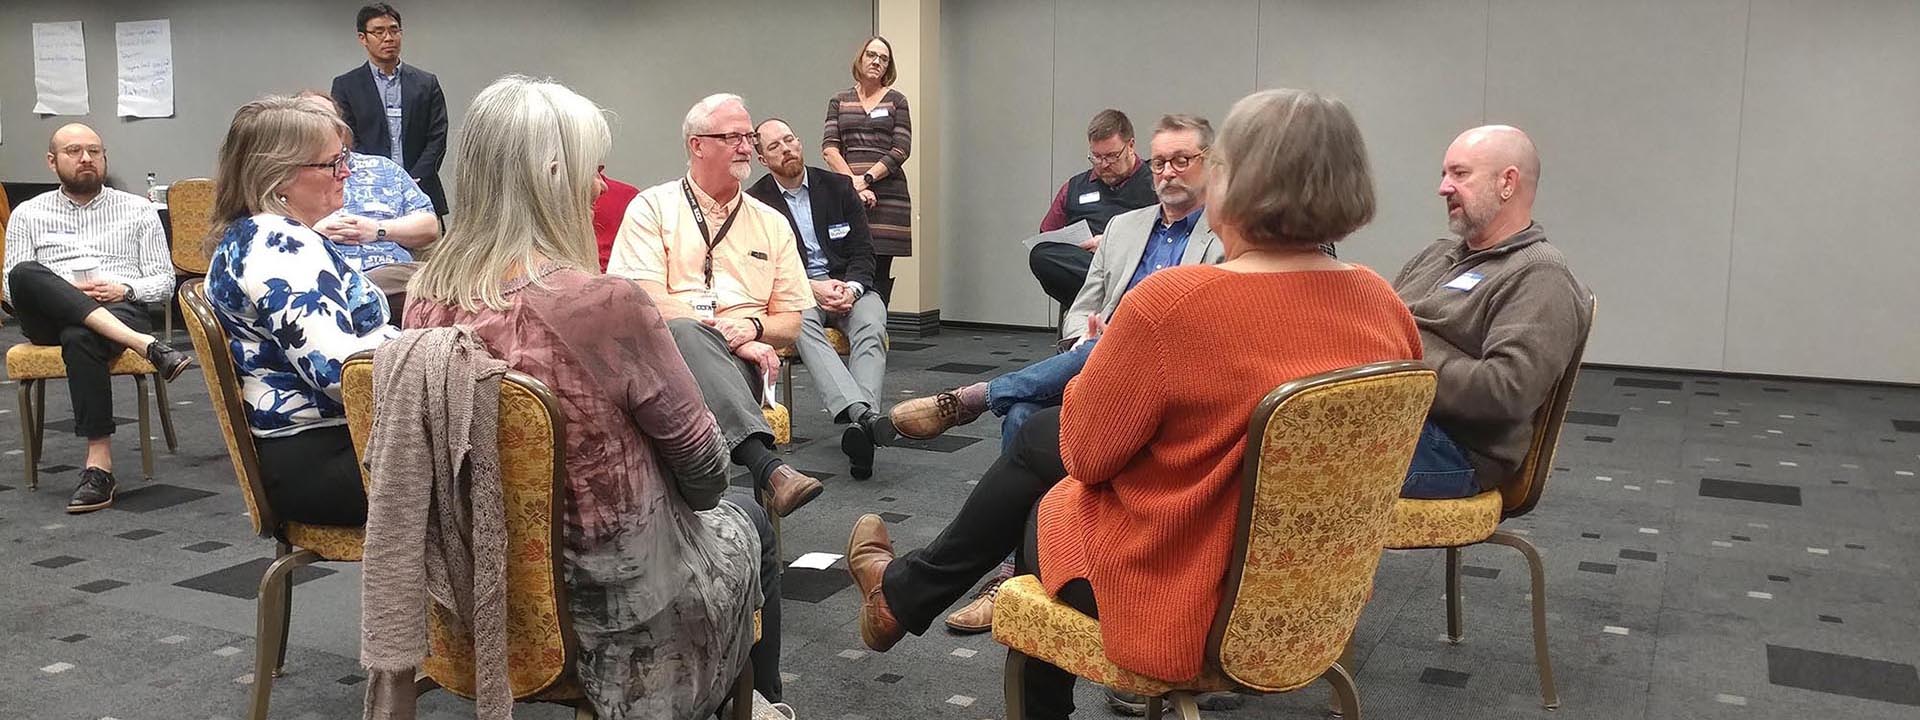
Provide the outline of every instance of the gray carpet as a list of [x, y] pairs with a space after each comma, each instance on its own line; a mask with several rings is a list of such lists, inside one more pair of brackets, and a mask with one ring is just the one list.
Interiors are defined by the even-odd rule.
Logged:
[[[1552, 715], [1541, 710], [1530, 644], [1525, 565], [1505, 547], [1481, 547], [1465, 552], [1466, 639], [1458, 647], [1445, 643], [1440, 552], [1391, 552], [1383, 559], [1376, 594], [1360, 625], [1358, 681], [1369, 718], [1912, 718], [1920, 715], [1920, 605], [1914, 560], [1920, 557], [1920, 390], [1591, 369], [1582, 375], [1551, 486], [1537, 512], [1504, 525], [1533, 539], [1546, 559], [1553, 659], [1564, 706]], [[0, 409], [0, 594], [0, 715], [9, 718], [237, 718], [243, 714], [253, 658], [254, 594], [271, 544], [252, 536], [197, 370], [173, 385], [180, 451], [159, 454], [154, 481], [140, 481], [132, 425], [123, 426], [117, 460], [123, 491], [115, 508], [79, 517], [61, 512], [84, 448], [66, 431], [50, 430], [39, 492], [24, 490], [19, 419], [9, 382]], [[937, 630], [880, 655], [862, 650], [854, 624], [858, 599], [839, 565], [828, 571], [791, 570], [785, 579], [787, 699], [810, 718], [1002, 717], [1001, 651], [988, 636], [959, 637]], [[827, 494], [785, 523], [785, 555], [843, 551], [846, 531], [861, 512], [886, 512], [901, 548], [921, 546], [938, 532], [998, 450], [997, 423], [990, 417], [921, 447], [881, 450], [874, 480], [850, 480], [832, 427], [800, 370], [792, 463], [830, 477]], [[356, 662], [358, 573], [353, 565], [323, 565], [298, 579], [287, 675], [275, 682], [272, 718], [357, 718], [365, 682]], [[1047, 334], [951, 330], [935, 339], [895, 342], [888, 393], [897, 399], [980, 379], [1047, 354]], [[1319, 718], [1329, 693], [1319, 684], [1213, 717]], [[423, 718], [469, 717], [471, 705], [439, 692], [425, 698]], [[1097, 690], [1081, 685], [1079, 717], [1108, 717]], [[49, 391], [49, 421], [68, 418], [65, 390]], [[131, 382], [116, 383], [119, 415], [134, 418]], [[528, 706], [519, 718], [570, 718], [560, 708]], [[0, 330], [0, 345], [20, 340], [13, 324]]]

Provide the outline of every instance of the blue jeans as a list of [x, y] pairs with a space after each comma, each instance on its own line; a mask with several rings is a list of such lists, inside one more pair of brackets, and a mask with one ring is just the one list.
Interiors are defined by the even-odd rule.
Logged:
[[1002, 451], [1009, 449], [1021, 426], [1034, 414], [1044, 409], [1061, 405], [1066, 384], [1083, 369], [1097, 339], [1082, 343], [1077, 347], [994, 378], [988, 383], [987, 407], [996, 415], [1004, 418], [1002, 426]]
[[1429, 419], [1424, 425], [1403, 485], [1402, 497], [1425, 499], [1444, 499], [1469, 497], [1479, 493], [1475, 477], [1475, 471], [1465, 452], [1448, 434]]

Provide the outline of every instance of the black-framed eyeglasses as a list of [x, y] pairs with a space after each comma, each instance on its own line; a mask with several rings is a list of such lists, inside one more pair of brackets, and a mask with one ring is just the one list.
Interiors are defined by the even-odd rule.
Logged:
[[744, 133], [737, 132], [733, 133], [695, 133], [694, 137], [706, 138], [720, 141], [726, 144], [735, 146], [747, 144], [749, 140], [756, 136], [751, 133]]
[[1103, 166], [1115, 164], [1125, 157], [1129, 150], [1123, 148], [1123, 150], [1102, 154], [1088, 154], [1085, 158], [1092, 164], [1098, 166]]
[[381, 28], [362, 30], [362, 34], [378, 38], [398, 37], [402, 35], [402, 28], [398, 26], [394, 26], [389, 28]]
[[891, 56], [864, 49], [863, 54], [863, 58], [869, 60], [881, 60], [890, 65], [892, 60]]
[[1176, 172], [1184, 172], [1191, 167], [1192, 163], [1206, 155], [1211, 148], [1202, 148], [1200, 152], [1192, 155], [1182, 155], [1164, 159], [1155, 157], [1149, 160], [1149, 168], [1151, 172], [1158, 173], [1170, 166]]
[[298, 167], [305, 168], [328, 169], [335, 175], [348, 172], [350, 165], [350, 153], [344, 150], [333, 159], [325, 162], [299, 164]]

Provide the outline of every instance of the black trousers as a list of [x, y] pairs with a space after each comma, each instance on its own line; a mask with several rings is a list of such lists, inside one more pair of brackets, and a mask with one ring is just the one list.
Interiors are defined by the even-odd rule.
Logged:
[[17, 264], [6, 277], [12, 300], [9, 310], [20, 320], [23, 333], [32, 344], [61, 346], [67, 373], [67, 380], [75, 421], [75, 435], [93, 440], [108, 437], [115, 433], [109, 367], [125, 348], [84, 326], [84, 320], [92, 312], [103, 307], [136, 332], [149, 332], [152, 328], [146, 304], [138, 302], [99, 303], [36, 260]]
[[779, 669], [782, 640], [782, 595], [781, 580], [783, 565], [779, 556], [773, 528], [767, 512], [745, 488], [730, 487], [723, 496], [747, 514], [760, 539], [760, 583], [763, 595], [761, 607], [761, 638], [750, 650], [749, 661], [753, 668], [755, 689], [770, 702], [782, 702], [783, 684]]
[[367, 499], [358, 462], [347, 425], [316, 427], [282, 438], [254, 438], [268, 504], [282, 520], [312, 524], [353, 526], [364, 525], [367, 517]]
[[1041, 243], [1031, 250], [1029, 256], [1030, 269], [1046, 293], [1064, 307], [1071, 305], [1085, 282], [1090, 269], [1093, 253], [1072, 245], [1057, 243]]
[[[937, 617], [965, 595], [976, 583], [1018, 548], [1028, 546], [1015, 563], [1024, 574], [1038, 571], [1036, 509], [1044, 494], [1066, 476], [1059, 449], [1059, 407], [1036, 412], [1019, 431], [1010, 447], [988, 468], [949, 525], [926, 547], [900, 555], [886, 570], [881, 587], [890, 610], [903, 627], [916, 635], [923, 634]], [[1073, 676], [1038, 659], [1028, 661], [1025, 672], [1027, 716], [1036, 720], [1067, 717], [1072, 711]], [[1090, 587], [1077, 579], [1063, 588], [1060, 599], [1097, 617]]]

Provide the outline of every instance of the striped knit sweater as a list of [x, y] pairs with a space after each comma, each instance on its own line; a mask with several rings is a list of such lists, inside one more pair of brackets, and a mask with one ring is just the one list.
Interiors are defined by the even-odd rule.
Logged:
[[1087, 578], [1096, 596], [1107, 657], [1125, 669], [1170, 681], [1189, 680], [1201, 671], [1206, 640], [1228, 566], [1239, 501], [1241, 467], [1249, 414], [1266, 392], [1289, 380], [1335, 369], [1381, 361], [1420, 359], [1422, 347], [1413, 320], [1390, 286], [1370, 270], [1240, 274], [1210, 266], [1182, 266], [1155, 273], [1128, 294], [1081, 374], [1067, 386], [1061, 414], [1061, 454], [1069, 475], [1045, 496], [1038, 511], [1041, 575], [1050, 593], [1074, 578]]

